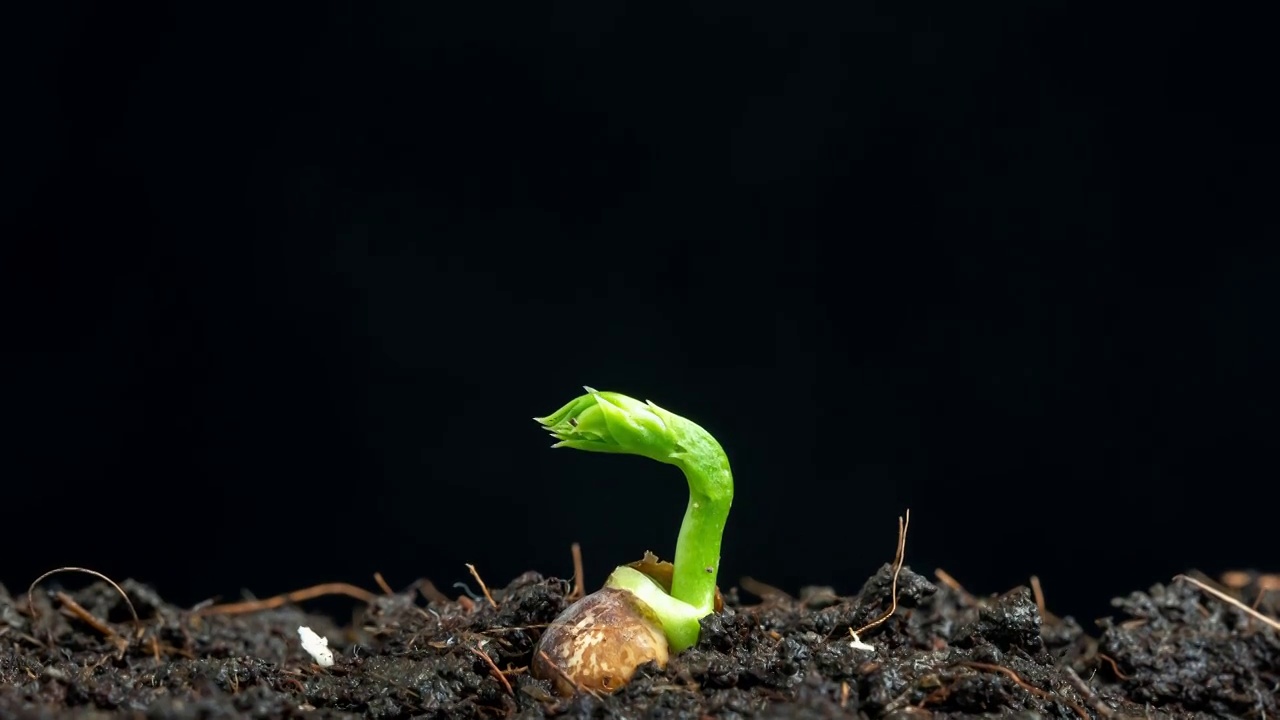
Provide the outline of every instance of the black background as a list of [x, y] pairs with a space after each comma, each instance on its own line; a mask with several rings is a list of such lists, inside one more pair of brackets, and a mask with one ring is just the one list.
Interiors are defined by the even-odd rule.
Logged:
[[825, 583], [850, 594], [893, 553], [897, 515], [913, 510], [907, 561], [923, 572], [943, 566], [974, 592], [1000, 592], [1039, 574], [1052, 608], [1091, 619], [1108, 611], [1108, 599], [1189, 569], [1274, 568], [1277, 220], [1273, 45], [1268, 23], [1190, 4], [1091, 12], [1070, 3], [835, 3], [784, 8], [773, 3], [380, 3], [373, 4], [33, 4], [10, 23], [5, 152], [3, 516], [8, 543], [0, 578], [15, 593], [43, 570], [68, 563], [150, 582], [182, 604], [343, 579], [371, 587], [374, 570], [399, 587], [423, 576], [448, 589], [472, 562], [496, 586], [528, 568], [567, 577], [571, 541], [583, 542], [590, 584], [648, 548], [669, 556], [687, 496], [679, 472], [641, 459], [552, 450], [534, 422], [590, 385], [651, 399], [708, 427], [731, 453], [738, 491], [725, 542], [723, 585], [747, 574], [790, 590]]

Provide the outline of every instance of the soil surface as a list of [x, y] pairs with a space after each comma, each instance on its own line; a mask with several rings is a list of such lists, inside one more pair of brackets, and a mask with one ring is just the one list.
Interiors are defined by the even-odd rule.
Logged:
[[[897, 581], [898, 609], [888, 621], [860, 637], [871, 649], [860, 648], [849, 635], [889, 609], [892, 571], [887, 564], [856, 596], [840, 597], [827, 588], [807, 588], [798, 599], [748, 582], [763, 599], [735, 590], [727, 593], [725, 610], [704, 620], [701, 643], [672, 659], [665, 670], [643, 665], [632, 682], [614, 695], [561, 698], [526, 671], [539, 634], [566, 606], [572, 583], [528, 573], [486, 597], [449, 599], [424, 582], [404, 592], [366, 598], [353, 623], [339, 623], [289, 604], [265, 611], [230, 613], [219, 607], [184, 609], [166, 603], [151, 589], [135, 582], [122, 583], [141, 619], [136, 624], [120, 593], [103, 581], [73, 592], [59, 591], [57, 581], [72, 585], [76, 576], [58, 575], [36, 587], [33, 619], [24, 590], [0, 591], [0, 717], [298, 718], [672, 718], [735, 717], [790, 718], [971, 716], [1036, 718], [1205, 717], [1280, 718], [1280, 634], [1265, 623], [1181, 580], [1114, 600], [1118, 616], [1086, 631], [1072, 619], [1048, 616], [1025, 586], [997, 597], [976, 598], [952, 582], [933, 581], [904, 568]], [[328, 638], [336, 662], [322, 669], [301, 647], [298, 628], [303, 625]], [[1254, 587], [1244, 587], [1239, 596], [1252, 603]], [[1258, 610], [1274, 617], [1275, 608], [1264, 602]]]

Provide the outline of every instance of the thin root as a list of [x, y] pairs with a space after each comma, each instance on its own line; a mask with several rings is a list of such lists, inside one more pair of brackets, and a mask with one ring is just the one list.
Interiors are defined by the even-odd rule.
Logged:
[[897, 547], [892, 568], [891, 593], [891, 604], [889, 609], [879, 617], [867, 624], [852, 633], [855, 638], [860, 637], [863, 633], [884, 623], [897, 611], [897, 582], [905, 557], [905, 545], [910, 519], [910, 512], [908, 508], [905, 513], [905, 518], [899, 517], [898, 522], [899, 526]]
[[1096, 653], [1096, 657], [1100, 658], [1109, 664], [1114, 675], [1121, 680], [1129, 680], [1131, 677], [1123, 673], [1119, 668], [1117, 661], [1105, 654], [1100, 652]]
[[505, 690], [509, 695], [514, 696], [513, 688], [508, 680], [489, 655], [479, 648], [468, 647], [469, 650], [481, 658], [490, 669], [490, 674], [501, 683]]
[[498, 605], [493, 598], [487, 586], [476, 569], [472, 564], [466, 564], [466, 566], [472, 575], [480, 586], [484, 596], [488, 602], [493, 608], [497, 608]]
[[1280, 630], [1280, 621], [1267, 616], [1225, 593], [1201, 581], [1186, 575], [1179, 574], [1174, 577], [1174, 581], [1182, 580], [1189, 582], [1205, 592], [1237, 608], [1249, 616], [1262, 622], [1275, 630]]
[[1085, 709], [1067, 698], [1058, 696], [1034, 686], [1029, 683], [1013, 670], [999, 665], [975, 662], [963, 662], [958, 664], [964, 667], [1002, 674], [1010, 679], [1017, 685], [1028, 692], [1050, 702], [1061, 701], [1068, 705], [1085, 720], [1092, 720]]
[[287, 604], [300, 602], [327, 595], [344, 595], [372, 605], [377, 596], [361, 587], [341, 582], [322, 584], [271, 597], [266, 599], [206, 606], [193, 612], [196, 616], [239, 614], [250, 613], [279, 608]]
[[385, 595], [391, 596], [395, 594], [380, 572], [375, 572], [373, 576], [376, 583]]

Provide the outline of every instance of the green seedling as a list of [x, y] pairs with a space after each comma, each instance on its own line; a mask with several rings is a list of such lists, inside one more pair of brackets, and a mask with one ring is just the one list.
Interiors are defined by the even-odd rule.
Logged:
[[604, 585], [613, 597], [628, 598], [643, 617], [656, 621], [670, 651], [679, 652], [698, 643], [701, 619], [715, 611], [722, 536], [733, 499], [733, 481], [729, 462], [720, 444], [701, 426], [656, 405], [613, 392], [600, 392], [588, 387], [586, 392], [547, 417], [535, 418], [557, 441], [553, 447], [564, 447], [593, 452], [638, 455], [679, 468], [687, 479], [690, 496], [676, 544], [669, 591], [659, 581], [633, 566], [617, 566]]

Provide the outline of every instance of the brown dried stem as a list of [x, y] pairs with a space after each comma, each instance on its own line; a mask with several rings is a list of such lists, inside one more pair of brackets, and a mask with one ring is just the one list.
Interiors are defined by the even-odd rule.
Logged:
[[278, 595], [265, 599], [213, 605], [195, 610], [193, 614], [198, 616], [211, 615], [244, 614], [279, 608], [287, 604], [295, 603], [330, 595], [341, 595], [353, 598], [369, 604], [373, 603], [377, 596], [371, 592], [348, 583], [336, 582], [322, 584]]
[[476, 648], [468, 647], [468, 649], [482, 659], [488, 667], [491, 675], [501, 683], [505, 690], [509, 695], [514, 696], [514, 692], [511, 684], [489, 655], [480, 648]]
[[34, 621], [38, 616], [34, 604], [34, 588], [45, 579], [55, 574], [63, 572], [79, 572], [88, 574], [103, 580], [114, 588], [124, 600], [133, 618], [135, 624], [140, 626], [141, 622], [135, 608], [127, 594], [115, 581], [100, 572], [85, 568], [69, 566], [64, 566], [49, 571], [41, 575], [30, 584], [27, 592], [29, 612]]
[[118, 651], [122, 652], [128, 647], [129, 641], [121, 636], [104, 621], [95, 616], [66, 593], [62, 591], [56, 591], [55, 596], [64, 607], [64, 612], [82, 621], [104, 636], [109, 641], [116, 646]]
[[571, 552], [574, 574], [574, 578], [573, 589], [567, 599], [571, 602], [581, 598], [585, 596], [585, 585], [584, 568], [581, 547], [579, 543], [575, 542], [571, 546]]
[[1224, 592], [1190, 576], [1180, 574], [1173, 577], [1174, 581], [1184, 581], [1189, 582], [1205, 592], [1235, 607], [1251, 617], [1260, 621], [1276, 630], [1280, 630], [1280, 621], [1269, 617], [1237, 600]]
[[466, 566], [479, 585], [482, 591], [484, 596], [488, 602], [493, 608], [497, 608], [498, 606], [491, 594], [486, 584], [481, 577], [475, 567], [471, 564], [466, 564]]

